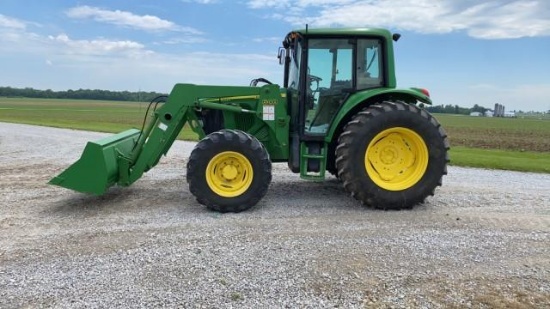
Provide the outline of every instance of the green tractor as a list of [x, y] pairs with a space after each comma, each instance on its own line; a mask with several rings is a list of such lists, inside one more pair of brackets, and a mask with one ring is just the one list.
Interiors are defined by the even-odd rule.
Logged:
[[88, 143], [80, 159], [49, 183], [78, 191], [101, 195], [114, 185], [129, 186], [157, 164], [162, 155], [166, 154], [184, 125], [188, 125], [200, 139], [187, 161], [187, 180], [190, 191], [200, 203], [213, 210], [224, 212], [239, 212], [254, 206], [266, 193], [272, 178], [271, 171], [272, 162], [287, 162], [290, 170], [307, 180], [323, 181], [327, 171], [338, 178], [349, 193], [365, 205], [381, 209], [406, 209], [422, 202], [440, 185], [447, 166], [449, 144], [445, 132], [436, 119], [421, 107], [432, 103], [427, 90], [417, 88], [396, 89], [393, 44], [400, 36], [383, 29], [362, 28], [358, 29], [308, 29], [293, 31], [286, 36], [279, 51], [279, 60], [284, 66], [284, 86], [280, 87], [262, 78], [254, 79], [248, 87], [176, 84], [169, 95], [154, 100], [154, 114], [148, 125], [140, 130], [132, 129], [98, 141]]

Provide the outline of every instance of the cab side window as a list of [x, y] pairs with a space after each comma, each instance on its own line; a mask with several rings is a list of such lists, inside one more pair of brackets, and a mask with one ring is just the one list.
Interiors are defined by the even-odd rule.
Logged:
[[380, 40], [374, 39], [358, 39], [357, 64], [356, 70], [357, 82], [357, 89], [363, 89], [379, 87], [383, 85], [382, 58], [382, 48]]

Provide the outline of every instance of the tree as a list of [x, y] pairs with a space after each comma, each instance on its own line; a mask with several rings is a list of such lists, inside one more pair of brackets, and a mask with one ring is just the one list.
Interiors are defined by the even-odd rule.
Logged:
[[127, 101], [136, 101], [137, 98], [142, 101], [150, 101], [154, 98], [163, 94], [155, 92], [140, 92], [139, 97], [136, 92], [122, 91], [114, 91], [94, 89], [95, 90], [84, 89], [61, 91], [52, 91], [51, 89], [43, 90], [38, 90], [28, 87], [23, 89], [7, 87], [0, 87], [0, 96], [7, 97], [45, 98], [60, 99], [77, 99], [100, 100]]
[[483, 114], [485, 114], [485, 113], [488, 109], [482, 106], [480, 106], [477, 104], [475, 104], [471, 110], [471, 112], [479, 112]]

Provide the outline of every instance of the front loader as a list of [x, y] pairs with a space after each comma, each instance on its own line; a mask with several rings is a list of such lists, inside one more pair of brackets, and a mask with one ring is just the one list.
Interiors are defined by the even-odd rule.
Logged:
[[393, 46], [400, 36], [383, 29], [361, 28], [357, 29], [309, 29], [292, 31], [284, 39], [279, 58], [284, 67], [284, 86], [280, 87], [262, 78], [254, 79], [249, 87], [176, 84], [169, 95], [155, 99], [153, 116], [146, 127], [140, 130], [132, 129], [95, 142], [89, 142], [79, 160], [49, 183], [82, 192], [102, 195], [113, 185], [129, 186], [157, 164], [162, 156], [167, 153], [180, 131], [187, 125], [200, 137], [187, 162], [187, 180], [190, 191], [200, 203], [211, 209], [222, 212], [239, 212], [254, 206], [266, 193], [272, 177], [271, 162], [287, 162], [290, 170], [307, 180], [323, 181], [327, 171], [340, 179], [345, 189], [365, 205], [382, 209], [405, 209], [422, 202], [440, 185], [447, 166], [449, 145], [446, 134], [436, 119], [420, 106], [431, 103], [428, 91], [418, 88], [396, 89]]

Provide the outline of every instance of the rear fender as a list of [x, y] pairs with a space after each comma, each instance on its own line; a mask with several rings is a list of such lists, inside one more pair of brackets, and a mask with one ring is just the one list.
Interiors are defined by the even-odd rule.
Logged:
[[402, 101], [413, 104], [420, 102], [431, 105], [432, 103], [431, 98], [421, 92], [420, 89], [413, 88], [409, 89], [383, 89], [377, 89], [364, 91], [351, 94], [345, 102], [340, 108], [334, 118], [325, 139], [326, 142], [331, 142], [335, 136], [351, 118], [356, 113], [361, 109], [371, 104], [385, 100]]

